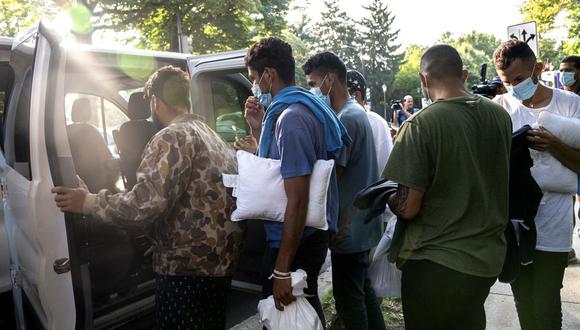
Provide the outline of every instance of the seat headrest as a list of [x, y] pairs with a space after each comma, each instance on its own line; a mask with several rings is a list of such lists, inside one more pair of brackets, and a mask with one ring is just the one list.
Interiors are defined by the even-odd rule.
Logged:
[[91, 120], [91, 116], [92, 110], [92, 106], [88, 98], [79, 98], [74, 101], [72, 107], [71, 114], [71, 118], [74, 123], [85, 123]]
[[132, 120], [139, 120], [148, 119], [151, 115], [150, 105], [147, 99], [145, 99], [143, 92], [136, 92], [131, 94], [129, 99], [128, 106], [128, 111], [127, 116]]

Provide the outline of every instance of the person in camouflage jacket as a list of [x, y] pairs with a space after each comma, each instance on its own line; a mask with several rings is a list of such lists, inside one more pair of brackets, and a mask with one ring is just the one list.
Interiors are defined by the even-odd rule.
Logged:
[[237, 172], [235, 152], [212, 130], [195, 115], [189, 114], [189, 81], [186, 73], [175, 67], [163, 67], [153, 74], [146, 85], [146, 96], [150, 98], [154, 119], [167, 127], [158, 132], [151, 140], [145, 149], [137, 174], [137, 183], [131, 191], [116, 194], [108, 190], [102, 190], [96, 194], [88, 193], [85, 187], [74, 188], [56, 187], [52, 190], [56, 195], [55, 200], [61, 211], [89, 214], [103, 221], [113, 221], [119, 224], [131, 223], [152, 229], [154, 243], [153, 264], [156, 275], [156, 304], [158, 324], [161, 329], [193, 328], [206, 329], [223, 329], [225, 325], [225, 313], [226, 299], [231, 284], [231, 277], [237, 260], [242, 238], [242, 227], [228, 220], [235, 204], [222, 183], [221, 174]]

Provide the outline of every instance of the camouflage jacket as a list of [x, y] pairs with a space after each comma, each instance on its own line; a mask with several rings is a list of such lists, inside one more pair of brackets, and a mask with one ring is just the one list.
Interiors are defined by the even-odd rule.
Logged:
[[237, 173], [235, 153], [217, 134], [193, 115], [183, 115], [153, 137], [145, 149], [142, 161], [137, 172], [137, 183], [130, 192], [114, 194], [104, 189], [97, 194], [88, 194], [83, 209], [101, 220], [135, 224], [148, 229], [155, 243], [153, 261], [154, 271], [162, 275], [221, 276], [228, 276], [232, 274], [239, 252], [243, 233], [238, 224], [231, 222], [229, 218], [235, 204], [223, 185], [221, 173]]

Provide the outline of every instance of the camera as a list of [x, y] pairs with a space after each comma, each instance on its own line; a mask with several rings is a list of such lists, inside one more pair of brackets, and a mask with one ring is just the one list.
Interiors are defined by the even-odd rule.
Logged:
[[400, 100], [391, 100], [391, 106], [390, 108], [394, 111], [403, 109], [402, 108], [402, 101]]
[[481, 84], [476, 85], [471, 88], [472, 92], [475, 94], [481, 95], [490, 99], [494, 98], [496, 95], [505, 93], [506, 91], [504, 86], [500, 79], [496, 77], [490, 81], [486, 79], [487, 73], [487, 64], [483, 64], [481, 68], [480, 74], [480, 78]]

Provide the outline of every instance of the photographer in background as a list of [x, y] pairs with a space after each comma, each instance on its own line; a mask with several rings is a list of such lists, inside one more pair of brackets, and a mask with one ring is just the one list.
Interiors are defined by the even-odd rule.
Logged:
[[405, 121], [414, 114], [420, 110], [414, 107], [414, 101], [412, 95], [408, 95], [404, 97], [402, 104], [402, 108], [393, 112], [393, 126], [398, 127]]

